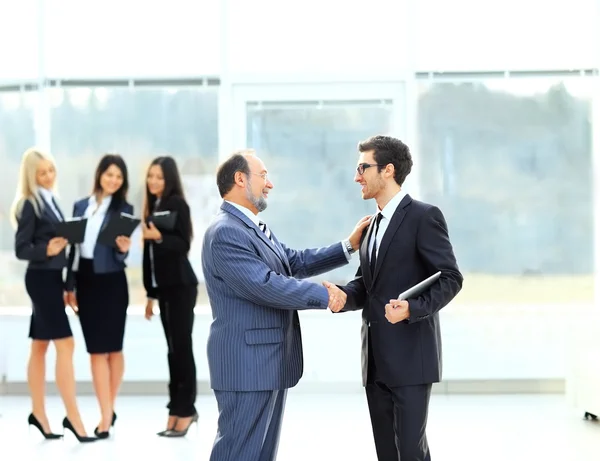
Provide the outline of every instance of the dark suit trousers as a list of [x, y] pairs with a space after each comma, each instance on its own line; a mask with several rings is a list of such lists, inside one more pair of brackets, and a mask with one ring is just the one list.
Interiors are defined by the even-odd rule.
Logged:
[[[430, 461], [431, 457], [426, 436], [426, 428], [429, 402], [432, 384], [391, 387], [387, 386], [380, 378], [371, 352], [372, 348], [369, 343], [369, 365], [367, 379], [366, 392], [378, 461]], [[388, 352], [393, 355], [393, 350]]]
[[287, 389], [283, 390], [248, 392], [215, 390], [219, 413], [218, 422], [218, 431], [210, 457], [210, 461], [272, 461], [276, 459], [287, 393]]
[[158, 298], [160, 315], [168, 346], [168, 361], [170, 377], [169, 386], [169, 394], [170, 400], [167, 406], [170, 415], [182, 417], [192, 416], [196, 413], [195, 404], [197, 390], [196, 369], [193, 351], [192, 334], [194, 319], [194, 311], [197, 295], [197, 287], [183, 285], [158, 289]]

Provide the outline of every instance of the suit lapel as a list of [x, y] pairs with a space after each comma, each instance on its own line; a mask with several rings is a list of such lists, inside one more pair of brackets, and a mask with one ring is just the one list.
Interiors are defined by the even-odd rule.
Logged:
[[287, 256], [281, 251], [277, 249], [278, 245], [273, 244], [259, 228], [243, 213], [235, 207], [225, 202], [221, 206], [222, 210], [231, 214], [235, 216], [244, 222], [257, 236], [260, 239], [273, 251], [282, 262], [286, 268], [289, 268], [289, 263], [287, 260]]
[[[53, 222], [59, 222], [60, 220], [56, 215], [52, 209], [52, 207], [42, 196], [41, 199], [44, 205], [43, 210], [43, 211], [49, 219]], [[59, 213], [60, 215], [60, 210]]]
[[412, 202], [412, 198], [407, 194], [400, 203], [395, 211], [382, 239], [378, 250], [376, 264], [373, 276], [373, 282], [376, 280], [384, 259], [387, 255], [387, 251], [393, 238], [400, 226], [406, 214], [405, 208]]

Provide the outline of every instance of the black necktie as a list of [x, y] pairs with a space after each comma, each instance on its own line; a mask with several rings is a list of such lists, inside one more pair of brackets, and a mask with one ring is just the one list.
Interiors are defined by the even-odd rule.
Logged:
[[377, 213], [375, 228], [372, 234], [371, 240], [373, 241], [373, 246], [372, 251], [370, 257], [370, 266], [371, 274], [374, 275], [376, 262], [377, 250], [377, 235], [380, 222], [382, 218], [382, 213]]
[[260, 221], [259, 223], [259, 227], [261, 230], [274, 245], [275, 243], [271, 235], [271, 231], [270, 230], [264, 222]]

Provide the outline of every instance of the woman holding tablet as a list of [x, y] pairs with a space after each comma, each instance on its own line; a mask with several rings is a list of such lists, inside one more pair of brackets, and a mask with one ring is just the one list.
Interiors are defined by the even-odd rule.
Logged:
[[87, 437], [76, 402], [76, 386], [73, 364], [74, 341], [69, 321], [65, 311], [63, 269], [67, 264], [65, 249], [68, 242], [63, 238], [56, 236], [55, 225], [63, 221], [64, 217], [55, 199], [56, 170], [54, 161], [50, 155], [34, 149], [29, 149], [24, 153], [21, 164], [19, 182], [11, 214], [16, 227], [15, 252], [18, 259], [28, 261], [24, 284], [32, 302], [32, 312], [29, 335], [32, 340], [27, 372], [27, 376], [32, 402], [32, 410], [27, 423], [36, 427], [46, 439], [57, 439], [62, 436], [51, 432], [45, 408], [45, 359], [50, 342], [54, 343], [56, 354], [56, 383], [66, 410], [66, 416], [62, 426], [72, 431], [81, 442], [94, 441], [95, 437]]
[[192, 333], [198, 281], [188, 258], [193, 233], [189, 207], [185, 199], [181, 180], [175, 160], [168, 156], [155, 158], [148, 169], [144, 214], [143, 234], [144, 242], [143, 267], [143, 279], [148, 298], [145, 315], [148, 320], [152, 317], [154, 300], [158, 300], [160, 315], [168, 346], [168, 361], [170, 377], [169, 388], [169, 411], [166, 429], [157, 435], [168, 437], [184, 437], [192, 423], [197, 422], [198, 417], [195, 406], [196, 394], [196, 369], [193, 351]]
[[103, 439], [109, 437], [109, 430], [116, 420], [114, 409], [116, 397], [122, 381], [124, 370], [123, 342], [129, 297], [128, 286], [125, 270], [125, 262], [130, 246], [130, 238], [125, 236], [116, 237], [113, 244], [102, 243], [99, 238], [111, 219], [119, 218], [122, 213], [133, 214], [133, 206], [126, 201], [129, 184], [126, 164], [119, 155], [107, 154], [100, 161], [96, 169], [92, 195], [75, 202], [73, 216], [87, 218], [84, 242], [73, 247], [69, 255], [69, 266], [67, 280], [69, 303], [77, 308], [83, 334], [90, 357], [93, 382], [101, 413], [100, 423], [95, 430], [95, 436]]

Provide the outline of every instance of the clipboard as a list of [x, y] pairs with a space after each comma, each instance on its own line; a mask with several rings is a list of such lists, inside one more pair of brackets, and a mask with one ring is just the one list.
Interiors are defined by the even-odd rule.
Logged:
[[119, 236], [123, 236], [130, 237], [141, 221], [141, 220], [127, 213], [121, 213], [118, 215], [113, 215], [105, 227], [100, 232], [98, 236], [97, 242], [112, 247], [117, 248], [116, 239]]
[[87, 219], [79, 217], [59, 222], [55, 224], [56, 236], [66, 238], [70, 244], [76, 244], [83, 243], [85, 235], [85, 231], [87, 226]]
[[177, 217], [177, 211], [172, 211], [166, 210], [164, 211], [154, 212], [148, 219], [149, 224], [151, 221], [158, 229], [170, 231], [174, 229]]
[[438, 272], [401, 293], [399, 295], [397, 299], [400, 300], [406, 300], [412, 298], [421, 294], [430, 286], [436, 281], [438, 280], [441, 274], [441, 271]]

